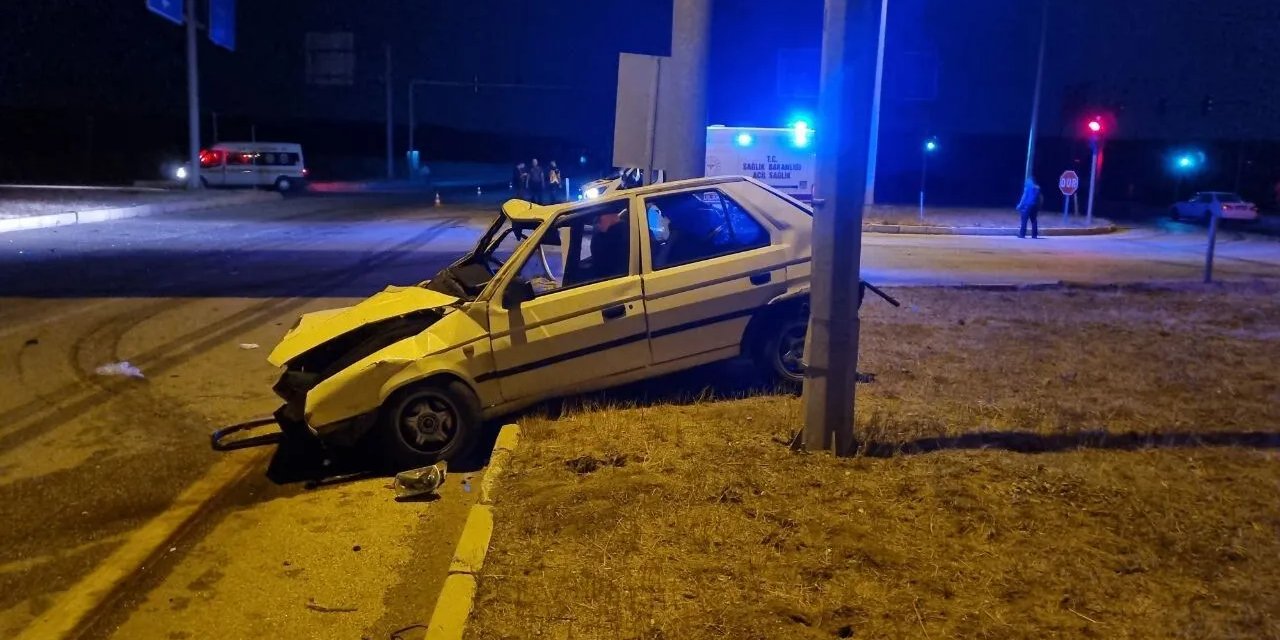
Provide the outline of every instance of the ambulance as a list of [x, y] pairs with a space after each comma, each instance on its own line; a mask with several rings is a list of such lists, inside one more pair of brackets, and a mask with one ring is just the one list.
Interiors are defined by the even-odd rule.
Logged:
[[816, 155], [813, 145], [813, 131], [804, 121], [787, 128], [745, 127], [717, 125], [709, 126], [706, 131], [706, 176], [744, 176], [752, 178], [801, 201], [812, 202]]

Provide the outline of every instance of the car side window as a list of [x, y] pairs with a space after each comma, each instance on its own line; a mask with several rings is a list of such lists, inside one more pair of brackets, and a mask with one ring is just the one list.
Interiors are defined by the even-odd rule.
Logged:
[[547, 230], [540, 240], [540, 245], [529, 255], [519, 272], [519, 277], [533, 284], [535, 293], [539, 296], [588, 284], [619, 278], [629, 274], [631, 262], [630, 219], [628, 211], [628, 201], [624, 199], [581, 210], [565, 212]]
[[653, 269], [657, 270], [762, 247], [770, 243], [768, 232], [737, 203], [718, 190], [713, 189], [646, 198], [645, 207], [650, 239]]

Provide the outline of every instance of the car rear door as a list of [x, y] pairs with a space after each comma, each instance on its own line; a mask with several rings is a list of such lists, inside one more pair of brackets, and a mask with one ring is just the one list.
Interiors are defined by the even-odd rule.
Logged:
[[728, 194], [723, 185], [688, 189], [644, 197], [643, 203], [648, 228], [642, 236], [645, 252], [643, 257], [645, 304], [649, 319], [650, 345], [654, 365], [695, 356], [732, 356], [739, 347], [752, 314], [786, 290], [787, 252], [780, 235], [767, 218], [752, 211]]
[[514, 286], [517, 279], [535, 283], [536, 298], [509, 309], [499, 297], [489, 307], [495, 371], [484, 379], [497, 378], [504, 401], [569, 393], [621, 373], [650, 365], [642, 284], [639, 272], [639, 231], [630, 214], [631, 198], [624, 197], [569, 210], [559, 215], [543, 236], [543, 252], [533, 251], [522, 264], [508, 287]]

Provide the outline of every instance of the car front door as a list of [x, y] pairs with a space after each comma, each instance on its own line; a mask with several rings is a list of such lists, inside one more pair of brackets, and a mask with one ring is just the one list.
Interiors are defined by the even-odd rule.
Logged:
[[524, 288], [530, 299], [517, 302], [504, 290], [489, 308], [495, 370], [485, 378], [497, 378], [505, 401], [570, 393], [628, 371], [650, 365], [647, 329], [638, 257], [638, 226], [631, 221], [631, 199], [624, 197], [563, 212], [546, 229], [538, 249], [529, 254], [507, 283], [505, 289]]
[[645, 304], [649, 318], [650, 344], [654, 365], [687, 357], [706, 356], [708, 360], [730, 355], [740, 346], [750, 316], [786, 289], [786, 249], [766, 218], [754, 215], [719, 187], [703, 188], [647, 197], [644, 202], [646, 220], [644, 274]]

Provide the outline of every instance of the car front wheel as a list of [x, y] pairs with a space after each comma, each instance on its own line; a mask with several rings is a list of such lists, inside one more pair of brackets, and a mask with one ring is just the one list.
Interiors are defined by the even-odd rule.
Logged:
[[288, 177], [279, 177], [276, 181], [275, 186], [276, 190], [282, 193], [290, 192], [294, 186], [293, 182]]
[[481, 425], [481, 413], [478, 398], [464, 383], [456, 380], [436, 380], [415, 384], [397, 392], [384, 404], [374, 436], [375, 453], [396, 471], [425, 466], [443, 460], [453, 459], [465, 453]]

